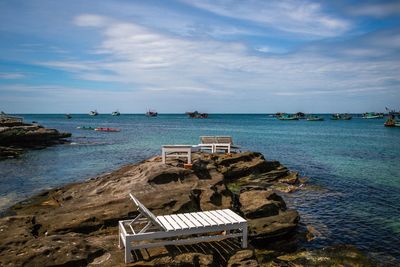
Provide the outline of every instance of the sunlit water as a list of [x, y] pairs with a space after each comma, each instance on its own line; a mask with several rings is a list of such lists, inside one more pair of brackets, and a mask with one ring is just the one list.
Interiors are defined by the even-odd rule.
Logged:
[[[309, 177], [309, 189], [285, 196], [289, 206], [299, 210], [303, 223], [313, 225], [322, 235], [309, 244], [314, 247], [337, 244], [353, 244], [363, 250], [383, 258], [400, 260], [400, 129], [383, 128], [383, 120], [365, 120], [357, 117], [350, 121], [331, 121], [327, 116], [325, 121], [320, 122], [296, 121], [279, 121], [266, 115], [212, 115], [207, 119], [190, 119], [183, 115], [161, 115], [155, 118], [148, 118], [143, 115], [122, 115], [118, 117], [103, 114], [93, 118], [86, 115], [75, 115], [69, 120], [62, 115], [24, 115], [25, 121], [37, 121], [42, 125], [73, 133], [72, 144], [55, 146], [42, 150], [30, 151], [19, 158], [0, 162], [0, 209], [4, 209], [20, 200], [46, 189], [77, 181], [81, 181], [107, 171], [116, 170], [120, 165], [139, 161], [160, 153], [161, 144], [197, 144], [201, 135], [231, 135], [243, 149], [262, 152], [267, 159], [278, 160], [289, 168]], [[122, 130], [118, 133], [112, 133], [78, 130], [76, 126], [116, 127]]]

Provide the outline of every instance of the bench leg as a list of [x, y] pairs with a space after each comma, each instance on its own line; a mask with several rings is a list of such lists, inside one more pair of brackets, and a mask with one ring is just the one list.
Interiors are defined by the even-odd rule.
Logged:
[[192, 162], [191, 155], [191, 151], [189, 151], [188, 154], [188, 164], [191, 164]]
[[243, 236], [242, 237], [242, 248], [247, 248], [247, 235], [248, 233], [247, 224], [243, 227], [242, 232]]
[[131, 245], [129, 239], [126, 239], [125, 252], [125, 263], [126, 263], [132, 262], [133, 258], [132, 260], [131, 249]]
[[166, 154], [164, 148], [162, 148], [162, 163], [165, 164], [166, 162]]

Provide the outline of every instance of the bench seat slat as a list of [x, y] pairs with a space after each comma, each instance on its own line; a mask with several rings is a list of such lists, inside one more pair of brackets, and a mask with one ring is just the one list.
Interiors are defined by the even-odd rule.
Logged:
[[208, 216], [207, 216], [205, 212], [198, 212], [197, 214], [200, 216], [209, 223], [211, 224], [209, 225], [219, 225], [218, 222], [214, 221], [213, 219]]
[[219, 214], [227, 220], [230, 221], [231, 224], [237, 223], [237, 219], [236, 221], [235, 219], [231, 217], [222, 210], [214, 210], [216, 211], [212, 211], [217, 213]]
[[172, 231], [175, 230], [166, 219], [162, 216], [157, 216], [157, 218], [164, 228], [165, 229], [168, 231]]
[[246, 221], [246, 220], [229, 209], [226, 209], [222, 210], [222, 211], [234, 219], [239, 223], [247, 222]]
[[178, 217], [187, 225], [191, 228], [196, 228], [197, 226], [189, 219], [184, 215], [186, 214], [177, 214]]
[[209, 211], [209, 212], [220, 220], [225, 224], [231, 224], [232, 222], [216, 211], [215, 210], [213, 211]]
[[204, 213], [219, 225], [225, 224], [224, 221], [223, 221], [218, 217], [213, 214], [209, 211], [205, 211]]
[[211, 226], [212, 224], [208, 222], [204, 219], [197, 213], [190, 213], [193, 217], [197, 219], [204, 227]]
[[183, 229], [187, 229], [190, 228], [186, 223], [175, 214], [171, 215], [170, 215], [173, 220]]
[[204, 225], [200, 222], [193, 216], [191, 215], [193, 214], [187, 213], [182, 214], [187, 218], [197, 227], [204, 227]]
[[174, 229], [175, 230], [180, 230], [182, 229], [177, 222], [174, 221], [176, 220], [172, 220], [174, 219], [169, 216], [171, 215], [165, 215], [164, 217], [170, 224]]

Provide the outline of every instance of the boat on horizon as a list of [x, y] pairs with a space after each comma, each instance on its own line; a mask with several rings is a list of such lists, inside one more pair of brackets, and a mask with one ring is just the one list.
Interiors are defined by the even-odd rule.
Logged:
[[288, 114], [284, 113], [277, 117], [278, 120], [299, 120], [298, 116], [293, 114]]
[[71, 119], [72, 117], [69, 113], [67, 114], [65, 114], [65, 116], [67, 119]]
[[336, 113], [335, 115], [334, 113], [331, 117], [331, 120], [350, 120], [352, 119], [352, 115], [351, 117], [350, 115], [346, 113], [342, 114]]
[[309, 121], [324, 121], [324, 118], [320, 116], [314, 115], [310, 115], [306, 117], [306, 120]]
[[397, 121], [395, 115], [390, 115], [389, 117], [384, 124], [385, 127], [400, 127], [400, 121]]
[[90, 111], [89, 114], [89, 116], [97, 116], [98, 114], [97, 110], [93, 110], [95, 111]]
[[154, 117], [158, 116], [158, 113], [154, 110], [149, 110], [146, 112], [146, 116], [149, 117]]
[[298, 112], [294, 115], [297, 116], [298, 119], [306, 119], [306, 117], [305, 113], [302, 112]]
[[120, 116], [120, 112], [118, 110], [113, 112], [110, 114], [113, 116]]
[[384, 114], [383, 113], [367, 112], [365, 113], [363, 113], [362, 118], [365, 119], [380, 119], [384, 118]]
[[186, 112], [186, 115], [190, 116], [188, 117], [191, 118], [208, 118], [208, 113], [200, 113], [197, 111], [193, 111], [195, 112]]

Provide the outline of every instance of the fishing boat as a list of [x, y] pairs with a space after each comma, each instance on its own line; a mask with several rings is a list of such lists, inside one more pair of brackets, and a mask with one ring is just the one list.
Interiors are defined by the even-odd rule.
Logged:
[[384, 124], [385, 127], [400, 127], [400, 121], [396, 121], [395, 116], [396, 115], [390, 115], [389, 117]]
[[95, 127], [85, 126], [78, 126], [77, 129], [84, 130], [95, 130]]
[[107, 132], [120, 132], [120, 129], [116, 128], [100, 127], [98, 128], [93, 129], [96, 131]]
[[307, 116], [306, 120], [309, 121], [323, 121], [324, 119], [323, 117], [315, 115], [311, 115]]
[[146, 112], [146, 116], [151, 117], [155, 117], [159, 114], [154, 110], [149, 110]]
[[383, 113], [367, 112], [368, 113], [364, 113], [362, 116], [363, 119], [380, 119], [384, 117], [384, 114]]
[[67, 119], [71, 119], [73, 117], [69, 114], [65, 114], [65, 116]]
[[288, 114], [282, 114], [276, 118], [279, 120], [299, 120], [299, 119], [296, 115]]
[[191, 118], [208, 118], [208, 113], [200, 113], [197, 111], [193, 111], [195, 112], [186, 112], [186, 115], [190, 116], [188, 117]]
[[90, 111], [89, 114], [91, 116], [97, 116], [98, 114], [97, 110], [93, 110], [95, 111]]
[[305, 113], [302, 112], [298, 112], [294, 115], [297, 116], [298, 119], [306, 119]]
[[346, 113], [345, 114], [341, 114], [337, 113], [338, 114], [334, 114], [331, 116], [331, 120], [351, 120], [352, 118], [353, 117]]
[[120, 112], [118, 110], [113, 112], [110, 114], [113, 116], [120, 116]]

